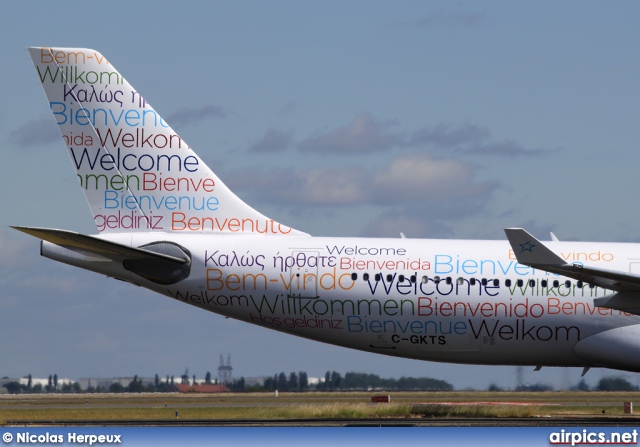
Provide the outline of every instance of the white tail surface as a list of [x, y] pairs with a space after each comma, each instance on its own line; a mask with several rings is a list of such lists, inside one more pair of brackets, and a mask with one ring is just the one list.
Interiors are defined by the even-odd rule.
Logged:
[[99, 231], [105, 233], [148, 231], [194, 233], [274, 235], [307, 235], [269, 219], [249, 206], [228, 189], [200, 158], [99, 52], [90, 49], [62, 48], [29, 48], [29, 52], [70, 156]]

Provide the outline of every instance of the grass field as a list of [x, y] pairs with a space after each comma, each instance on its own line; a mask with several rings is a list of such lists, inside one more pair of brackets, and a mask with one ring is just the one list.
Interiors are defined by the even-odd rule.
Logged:
[[[594, 392], [543, 392], [537, 393], [493, 392], [390, 392], [279, 393], [278, 398], [271, 393], [171, 394], [98, 394], [0, 395], [0, 425], [11, 421], [135, 421], [175, 419], [176, 411], [182, 420], [251, 419], [277, 420], [282, 419], [317, 419], [463, 417], [599, 416], [606, 415], [622, 415], [624, 401], [640, 402], [640, 393]], [[370, 399], [373, 394], [390, 394], [392, 403], [371, 404]]]

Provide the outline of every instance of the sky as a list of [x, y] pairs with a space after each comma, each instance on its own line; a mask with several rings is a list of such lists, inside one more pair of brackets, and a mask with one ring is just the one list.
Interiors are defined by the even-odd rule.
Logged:
[[[124, 2], [6, 2], [0, 20], [0, 99], [0, 192], [0, 376], [57, 376], [66, 378], [126, 376], [181, 375], [186, 367], [201, 380], [208, 370], [216, 376], [220, 355], [231, 355], [234, 376], [259, 376], [300, 370], [321, 377], [327, 370], [368, 372], [383, 377], [424, 376], [447, 380], [458, 388], [515, 387], [517, 368], [444, 364], [392, 358], [313, 342], [218, 316], [136, 287], [39, 257], [38, 240], [10, 229], [9, 225], [40, 226], [93, 234], [98, 233], [27, 53], [27, 46], [85, 47], [100, 50], [230, 188], [249, 204], [276, 221], [316, 236], [367, 236], [462, 239], [504, 239], [504, 227], [523, 227], [542, 240], [552, 231], [562, 240], [640, 242], [640, 208], [632, 194], [640, 188], [638, 132], [640, 113], [640, 6], [637, 2], [555, 1], [245, 1]], [[580, 381], [580, 369], [524, 368], [523, 381], [567, 387]], [[592, 386], [602, 377], [621, 373], [594, 369], [585, 378]], [[640, 383], [637, 374], [622, 373], [630, 382]]]

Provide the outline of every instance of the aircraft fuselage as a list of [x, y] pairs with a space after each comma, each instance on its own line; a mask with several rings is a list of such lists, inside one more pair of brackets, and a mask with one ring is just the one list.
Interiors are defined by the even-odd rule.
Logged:
[[[445, 240], [294, 237], [212, 237], [204, 235], [147, 234], [133, 233], [100, 237], [117, 242], [131, 239], [132, 246], [141, 246], [156, 241], [172, 241], [188, 249], [192, 257], [190, 276], [177, 284], [159, 285], [122, 270], [118, 276], [185, 303], [232, 318], [312, 339], [371, 352], [426, 360], [467, 363], [556, 366], [584, 366], [588, 363], [574, 353], [575, 344], [593, 335], [615, 328], [640, 324], [640, 318], [622, 311], [594, 306], [593, 300], [611, 292], [517, 263], [509, 242]], [[549, 245], [561, 256], [571, 263], [585, 262], [605, 268], [632, 271], [638, 246], [630, 244], [557, 242]]]

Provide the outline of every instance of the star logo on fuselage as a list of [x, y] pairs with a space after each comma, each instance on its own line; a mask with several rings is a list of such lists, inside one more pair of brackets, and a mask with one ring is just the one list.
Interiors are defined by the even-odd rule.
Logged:
[[526, 251], [532, 252], [532, 249], [537, 245], [531, 244], [531, 241], [527, 241], [529, 242], [523, 244], [519, 244], [521, 248], [521, 252], [519, 253], [524, 253], [522, 252]]

